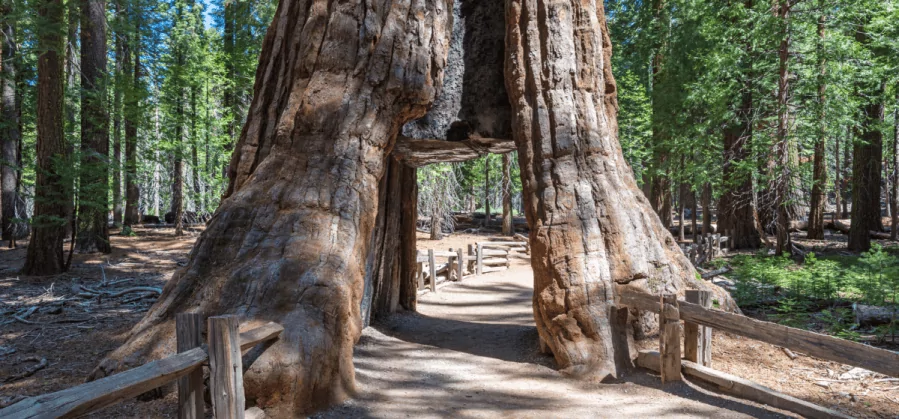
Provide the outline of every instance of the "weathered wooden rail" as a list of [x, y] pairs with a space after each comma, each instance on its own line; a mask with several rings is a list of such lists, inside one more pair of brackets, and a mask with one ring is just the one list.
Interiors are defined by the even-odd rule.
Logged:
[[[466, 275], [475, 274], [480, 274], [508, 269], [511, 261], [510, 254], [514, 251], [529, 253], [529, 247], [525, 236], [516, 235], [517, 241], [488, 241], [469, 244], [466, 252], [462, 249], [451, 249], [443, 251], [433, 249], [419, 250], [416, 257], [417, 267], [416, 277], [419, 291], [426, 289], [426, 278], [431, 292], [436, 292], [437, 278], [443, 275], [447, 281], [460, 280]], [[445, 259], [446, 263], [438, 263], [438, 259]]]
[[[711, 308], [710, 292], [706, 291], [686, 291], [686, 301], [678, 301], [674, 295], [656, 296], [627, 290], [619, 295], [618, 304], [647, 311], [660, 313], [660, 352], [644, 351], [637, 358], [637, 365], [659, 371], [664, 382], [681, 380], [682, 373], [701, 379], [735, 395], [814, 418], [846, 418], [841, 413], [803, 401], [740, 378], [711, 369], [711, 329], [716, 329], [805, 353], [818, 358], [858, 367], [899, 378], [899, 354], [882, 349], [817, 333], [753, 319], [748, 317]], [[680, 320], [684, 320], [684, 361], [680, 353]]]
[[0, 418], [72, 418], [82, 416], [160, 387], [173, 381], [178, 381], [179, 418], [205, 418], [203, 395], [203, 366], [208, 360], [210, 369], [209, 385], [212, 398], [213, 416], [217, 418], [245, 418], [241, 352], [262, 343], [278, 338], [283, 331], [283, 327], [275, 323], [269, 323], [239, 334], [237, 316], [217, 316], [208, 318], [208, 342], [205, 346], [202, 341], [202, 315], [195, 313], [181, 313], [176, 316], [177, 354], [144, 365], [127, 371], [57, 392], [27, 398], [0, 411]]

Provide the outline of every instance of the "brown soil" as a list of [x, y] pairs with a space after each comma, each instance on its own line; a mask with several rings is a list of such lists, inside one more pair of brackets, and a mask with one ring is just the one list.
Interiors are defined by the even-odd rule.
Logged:
[[[420, 297], [419, 313], [399, 313], [365, 330], [355, 352], [358, 397], [317, 415], [321, 417], [615, 417], [782, 417], [789, 414], [716, 393], [688, 382], [662, 386], [657, 376], [637, 369], [611, 384], [570, 380], [555, 372], [553, 358], [539, 354], [531, 306], [533, 279], [526, 256], [519, 254], [510, 269], [440, 286], [437, 293], [424, 292]], [[0, 356], [0, 378], [21, 372], [34, 363], [21, 361], [30, 355], [46, 358], [49, 365], [31, 376], [0, 385], [0, 403], [17, 396], [38, 395], [78, 385], [104, 355], [122, 343], [127, 332], [151, 305], [153, 297], [125, 303], [137, 293], [106, 300], [77, 298], [75, 285], [100, 287], [102, 263], [108, 284], [104, 290], [118, 290], [136, 286], [162, 287], [179, 265], [183, 265], [198, 232], [192, 230], [185, 238], [175, 239], [172, 229], [136, 229], [137, 237], [113, 237], [114, 253], [106, 256], [75, 255], [72, 272], [49, 278], [19, 277], [14, 273], [23, 263], [25, 248], [0, 250], [0, 355], [6, 347], [16, 352]], [[898, 383], [864, 381], [832, 382], [828, 389], [813, 384], [818, 380], [833, 380], [848, 368], [803, 356], [793, 361], [772, 345], [717, 333], [714, 338], [713, 367], [804, 399], [860, 417], [894, 417], [899, 409]], [[147, 402], [130, 400], [90, 416], [95, 417], [175, 417], [175, 396], [171, 391], [165, 398]], [[419, 237], [419, 249], [455, 249], [487, 238], [483, 235], [457, 234], [432, 242], [423, 232]], [[26, 324], [13, 320], [13, 314], [34, 305], [41, 307], [26, 320], [48, 323], [66, 319], [87, 320], [79, 323]], [[641, 346], [652, 349], [658, 343], [646, 340]]]

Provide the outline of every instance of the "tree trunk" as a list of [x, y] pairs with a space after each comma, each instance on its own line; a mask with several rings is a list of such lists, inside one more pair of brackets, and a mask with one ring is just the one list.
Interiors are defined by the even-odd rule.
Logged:
[[2, 51], [2, 65], [0, 65], [0, 117], [4, 121], [0, 126], [0, 179], [0, 203], [2, 203], [2, 211], [0, 225], [2, 229], [2, 239], [11, 243], [15, 240], [16, 229], [13, 221], [16, 217], [16, 208], [18, 184], [18, 172], [20, 168], [20, 163], [18, 157], [18, 146], [21, 136], [19, 129], [18, 100], [16, 66], [17, 55], [15, 7], [13, 0], [3, 0], [0, 4], [0, 39]]
[[354, 390], [353, 347], [361, 332], [361, 309], [366, 261], [378, 209], [379, 186], [394, 139], [404, 122], [423, 116], [441, 87], [448, 46], [450, 6], [444, 1], [396, 0], [375, 4], [353, 2], [328, 5], [312, 0], [281, 1], [263, 44], [250, 113], [230, 163], [231, 178], [225, 197], [191, 254], [191, 260], [168, 283], [160, 299], [134, 328], [127, 342], [104, 360], [92, 374], [94, 378], [170, 352], [174, 341], [174, 314], [194, 310], [209, 315], [238, 313], [247, 323], [277, 321], [286, 327], [279, 340], [256, 360], [244, 375], [247, 397], [274, 417], [294, 417], [345, 399]]
[[485, 161], [485, 177], [484, 192], [485, 212], [484, 227], [489, 227], [491, 219], [490, 196], [490, 159], [489, 155], [484, 157]]
[[111, 253], [108, 224], [108, 195], [109, 189], [108, 172], [109, 136], [108, 115], [106, 105], [106, 63], [107, 59], [106, 36], [106, 0], [81, 0], [81, 152], [80, 183], [78, 217], [78, 250], [83, 253], [99, 252], [104, 253]]
[[[234, 1], [225, 1], [223, 4], [223, 47], [225, 71], [225, 82], [223, 88], [223, 116], [227, 122], [226, 129], [226, 133], [227, 137], [223, 146], [226, 156], [233, 151], [236, 138], [236, 127], [238, 115], [235, 109], [236, 105], [235, 84], [237, 83], [235, 66], [234, 62], [235, 44], [236, 9], [237, 5]], [[225, 173], [224, 177], [233, 175], [228, 172], [228, 167], [226, 162]]]
[[890, 200], [891, 214], [891, 240], [897, 240], [897, 233], [899, 233], [899, 92], [897, 92], [897, 104], [894, 110], [894, 137], [892, 147], [892, 158], [891, 189]]
[[[863, 103], [861, 109], [862, 121], [857, 129], [860, 141], [855, 141], [853, 149], [851, 226], [848, 241], [848, 249], [854, 251], [868, 251], [871, 245], [870, 231], [883, 231], [881, 212], [881, 192], [883, 151], [882, 146], [883, 134], [880, 128], [884, 120], [884, 106], [883, 102], [884, 82], [880, 80], [862, 81], [856, 86], [862, 97], [866, 98], [867, 103]], [[867, 45], [870, 41], [864, 25], [860, 25], [856, 33], [856, 40], [863, 45]]]
[[702, 195], [702, 212], [703, 214], [702, 219], [703, 223], [702, 228], [702, 234], [704, 235], [712, 233], [712, 213], [711, 208], [712, 194], [711, 183], [706, 183], [703, 188]]
[[513, 225], [511, 195], [511, 153], [502, 154], [503, 162], [502, 195], [503, 201], [503, 213], [502, 234], [506, 236], [511, 236], [514, 234]]
[[[611, 47], [602, 2], [569, 0], [543, 3], [512, 0], [507, 2], [506, 71], [507, 88], [513, 108], [513, 135], [517, 144], [529, 225], [534, 277], [534, 312], [539, 335], [554, 354], [558, 367], [569, 373], [600, 378], [618, 374], [628, 361], [626, 341], [616, 317], [620, 314], [615, 304], [616, 286], [626, 286], [654, 292], [682, 292], [687, 287], [709, 287], [696, 279], [695, 272], [635, 182], [617, 139], [617, 102], [615, 82], [611, 74]], [[722, 292], [718, 294], [723, 307], [732, 305]], [[641, 326], [648, 327], [651, 314], [642, 317]]]
[[[851, 166], [852, 162], [850, 154], [850, 144], [855, 143], [851, 140], [853, 139], [851, 128], [847, 126], [847, 141], [850, 142], [843, 147], [843, 171], [849, 170], [851, 174]], [[849, 204], [851, 203], [852, 183], [844, 176], [843, 186], [847, 189], [842, 193], [850, 193], [850, 199], [843, 199], [842, 208], [842, 214], [840, 218], [844, 219], [849, 218]]]
[[[40, 31], [38, 38], [38, 50], [43, 51], [38, 58], [37, 111], [37, 168], [32, 238], [29, 243], [23, 273], [27, 275], [54, 275], [64, 271], [63, 248], [67, 210], [70, 204], [70, 192], [63, 179], [60, 159], [68, 158], [63, 124], [64, 86], [63, 57], [59, 53], [65, 50], [63, 34], [57, 30]], [[64, 8], [61, 0], [43, 0], [37, 3], [38, 14], [50, 28], [62, 28], [64, 20]]]
[[790, 6], [787, 0], [778, 0], [776, 12], [781, 28], [781, 40], [778, 52], [779, 58], [779, 73], [777, 95], [778, 120], [776, 134], [775, 152], [777, 176], [775, 178], [774, 194], [776, 242], [775, 253], [779, 255], [784, 253], [792, 254], [792, 246], [790, 232], [790, 223], [792, 219], [789, 209], [792, 186], [792, 171], [790, 143], [788, 137], [788, 127], [790, 119], [788, 106], [789, 96], [789, 56], [790, 39], [789, 32]]
[[442, 226], [441, 228], [442, 215], [436, 205], [431, 214], [430, 229], [430, 240], [440, 240], [442, 231], [441, 232]]
[[691, 229], [692, 239], [694, 243], [697, 243], [698, 241], [699, 234], [697, 222], [697, 213], [698, 209], [696, 192], [692, 190], [691, 195]]
[[[140, 95], [142, 70], [140, 61], [141, 43], [140, 29], [142, 18], [137, 8], [132, 17], [136, 23], [136, 29], [134, 33], [134, 39], [129, 39], [131, 45], [126, 44], [127, 50], [124, 55], [126, 71], [133, 71], [126, 95], [125, 105], [125, 173], [126, 201], [124, 221], [125, 226], [131, 226], [140, 222], [139, 207], [140, 194], [137, 176], [137, 135], [140, 118]], [[133, 65], [130, 64], [133, 57]]]
[[175, 236], [179, 236], [183, 235], [183, 190], [184, 188], [183, 147], [184, 128], [183, 123], [183, 99], [179, 93], [177, 99], [176, 111], [175, 146], [173, 164], [172, 191], [171, 212], [174, 217]]
[[[827, 128], [825, 100], [826, 86], [825, 80], [826, 72], [826, 62], [824, 56], [824, 44], [826, 18], [822, 11], [817, 23], [818, 35], [817, 51], [818, 71], [817, 79], [818, 97], [818, 136], [815, 143], [813, 169], [813, 182], [811, 196], [809, 220], [807, 235], [808, 239], [824, 240], [824, 216], [826, 200], [825, 186], [827, 181], [826, 164], [826, 144]], [[823, 6], [819, 0], [818, 7]]]
[[[679, 186], [678, 207], [679, 228], [678, 233], [678, 240], [682, 242], [686, 240], [685, 235], [685, 211], [686, 183], [681, 182]], [[683, 171], [683, 163], [683, 157], [681, 167]]]
[[833, 215], [834, 220], [843, 218], [842, 201], [843, 203], [842, 173], [840, 147], [840, 135], [836, 135], [834, 141], [834, 150], [835, 172], [834, 187], [835, 203], [835, 207]]
[[[124, 60], [123, 56], [124, 52], [122, 28], [117, 28], [115, 32], [115, 62], [113, 116], [113, 161], [110, 166], [113, 171], [113, 222], [115, 226], [121, 226], [123, 221], [122, 188], [122, 137], [121, 133], [122, 117], [122, 101], [124, 86]], [[120, 13], [125, 13], [118, 0], [115, 5], [117, 23], [121, 21]]]
[[198, 148], [199, 148], [196, 124], [197, 117], [196, 100], [196, 90], [194, 86], [191, 86], [191, 110], [190, 114], [191, 122], [190, 132], [191, 152], [191, 169], [193, 189], [193, 196], [192, 200], [194, 204], [194, 211], [199, 215], [205, 215], [205, 210], [203, 203], [203, 197], [201, 189]]

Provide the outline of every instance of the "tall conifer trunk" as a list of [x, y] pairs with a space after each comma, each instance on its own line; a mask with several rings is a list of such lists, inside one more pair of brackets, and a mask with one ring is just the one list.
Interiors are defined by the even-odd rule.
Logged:
[[64, 25], [64, 7], [61, 0], [40, 0], [37, 4], [38, 16], [53, 29], [39, 32], [38, 47], [40, 53], [38, 59], [37, 110], [37, 162], [34, 213], [32, 224], [33, 232], [28, 248], [23, 273], [27, 275], [53, 275], [63, 272], [64, 266], [62, 247], [71, 195], [61, 173], [63, 161], [68, 157], [64, 131], [64, 82], [63, 59], [65, 49], [63, 33], [58, 30]]
[[108, 227], [108, 164], [109, 146], [108, 119], [106, 95], [106, 63], [107, 59], [106, 36], [106, 0], [80, 0], [81, 14], [81, 156], [78, 227], [78, 247], [81, 252], [111, 252]]
[[16, 19], [14, 15], [15, 9], [13, 0], [1, 0], [0, 7], [0, 47], [2, 51], [2, 63], [0, 63], [0, 117], [3, 121], [0, 125], [0, 170], [0, 204], [2, 208], [0, 215], [0, 225], [3, 240], [13, 242], [17, 232], [13, 221], [16, 217], [16, 211], [19, 171], [18, 148], [21, 136], [19, 129], [18, 99], [17, 84], [17, 61], [18, 46], [16, 40]]
[[135, 26], [133, 38], [128, 39], [130, 43], [129, 50], [124, 54], [126, 71], [130, 71], [131, 75], [125, 102], [125, 174], [126, 202], [124, 220], [125, 226], [131, 226], [140, 222], [139, 207], [140, 194], [137, 176], [137, 137], [140, 118], [140, 95], [142, 71], [141, 66], [141, 15], [138, 1], [134, 8], [130, 9]]
[[156, 304], [132, 331], [129, 340], [96, 368], [94, 378], [174, 351], [174, 314], [185, 311], [200, 311], [207, 315], [238, 313], [249, 324], [275, 320], [286, 327], [279, 340], [256, 360], [244, 375], [247, 398], [276, 418], [297, 416], [341, 400], [354, 391], [352, 347], [360, 335], [362, 322], [360, 310], [367, 256], [378, 207], [379, 186], [394, 139], [405, 122], [424, 115], [441, 86], [449, 42], [451, 2], [426, 0], [389, 0], [382, 2], [328, 2], [296, 0], [280, 2], [263, 45], [250, 112], [230, 163], [231, 178], [225, 197], [195, 246], [188, 264], [174, 275]]
[[[826, 142], [827, 130], [825, 94], [826, 90], [826, 61], [824, 55], [824, 42], [826, 26], [826, 18], [822, 10], [817, 22], [818, 38], [817, 47], [818, 75], [817, 84], [818, 96], [817, 111], [819, 127], [814, 149], [813, 172], [813, 181], [810, 206], [810, 211], [807, 238], [812, 239], [822, 240], [824, 236], [824, 217], [826, 198], [825, 188], [827, 180], [826, 163]], [[823, 8], [823, 1], [818, 1], [818, 7]]]
[[502, 235], [511, 236], [514, 234], [512, 213], [511, 190], [511, 153], [507, 153], [502, 156], [503, 169], [502, 188], [503, 209], [502, 230]]

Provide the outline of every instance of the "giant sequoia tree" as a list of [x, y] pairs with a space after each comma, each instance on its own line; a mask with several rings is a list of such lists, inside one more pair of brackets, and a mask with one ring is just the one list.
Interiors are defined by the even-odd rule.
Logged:
[[[402, 124], [423, 115], [441, 89], [450, 36], [451, 1], [391, 0], [379, 3], [346, 2], [331, 6], [310, 0], [281, 1], [264, 44], [250, 112], [229, 167], [230, 182], [225, 198], [191, 254], [191, 261], [171, 279], [159, 301], [133, 330], [127, 342], [101, 363], [93, 373], [94, 378], [174, 350], [174, 314], [198, 310], [206, 314], [237, 313], [251, 322], [276, 321], [286, 326], [280, 340], [251, 365], [245, 377], [247, 397], [276, 417], [289, 417], [341, 400], [354, 390], [352, 347], [361, 332], [365, 273], [379, 207], [395, 174], [389, 154]], [[513, 0], [507, 3], [507, 76], [532, 239], [537, 326], [562, 368], [573, 373], [604, 377], [627, 361], [627, 344], [612, 327], [613, 316], [622, 315], [613, 302], [617, 285], [653, 291], [678, 292], [690, 285], [700, 287], [692, 268], [637, 187], [617, 141], [615, 86], [609, 63], [611, 50], [601, 2], [571, 0], [543, 4]], [[401, 296], [401, 304], [411, 309], [415, 304]], [[414, 222], [402, 225], [414, 233]]]
[[254, 320], [274, 320], [286, 326], [285, 334], [245, 373], [247, 396], [279, 417], [289, 417], [340, 400], [354, 389], [352, 347], [361, 332], [360, 306], [367, 250], [377, 210], [378, 188], [392, 141], [405, 121], [422, 116], [441, 85], [447, 46], [449, 13], [445, 1], [397, 0], [377, 3], [347, 2], [331, 5], [313, 0], [281, 1], [264, 43], [250, 112], [231, 161], [228, 193], [194, 249], [190, 263], [172, 278], [159, 301], [132, 331], [130, 339], [99, 366], [93, 376], [103, 375], [142, 357], [157, 357], [174, 349], [174, 313], [197, 310], [208, 314], [236, 313]]

